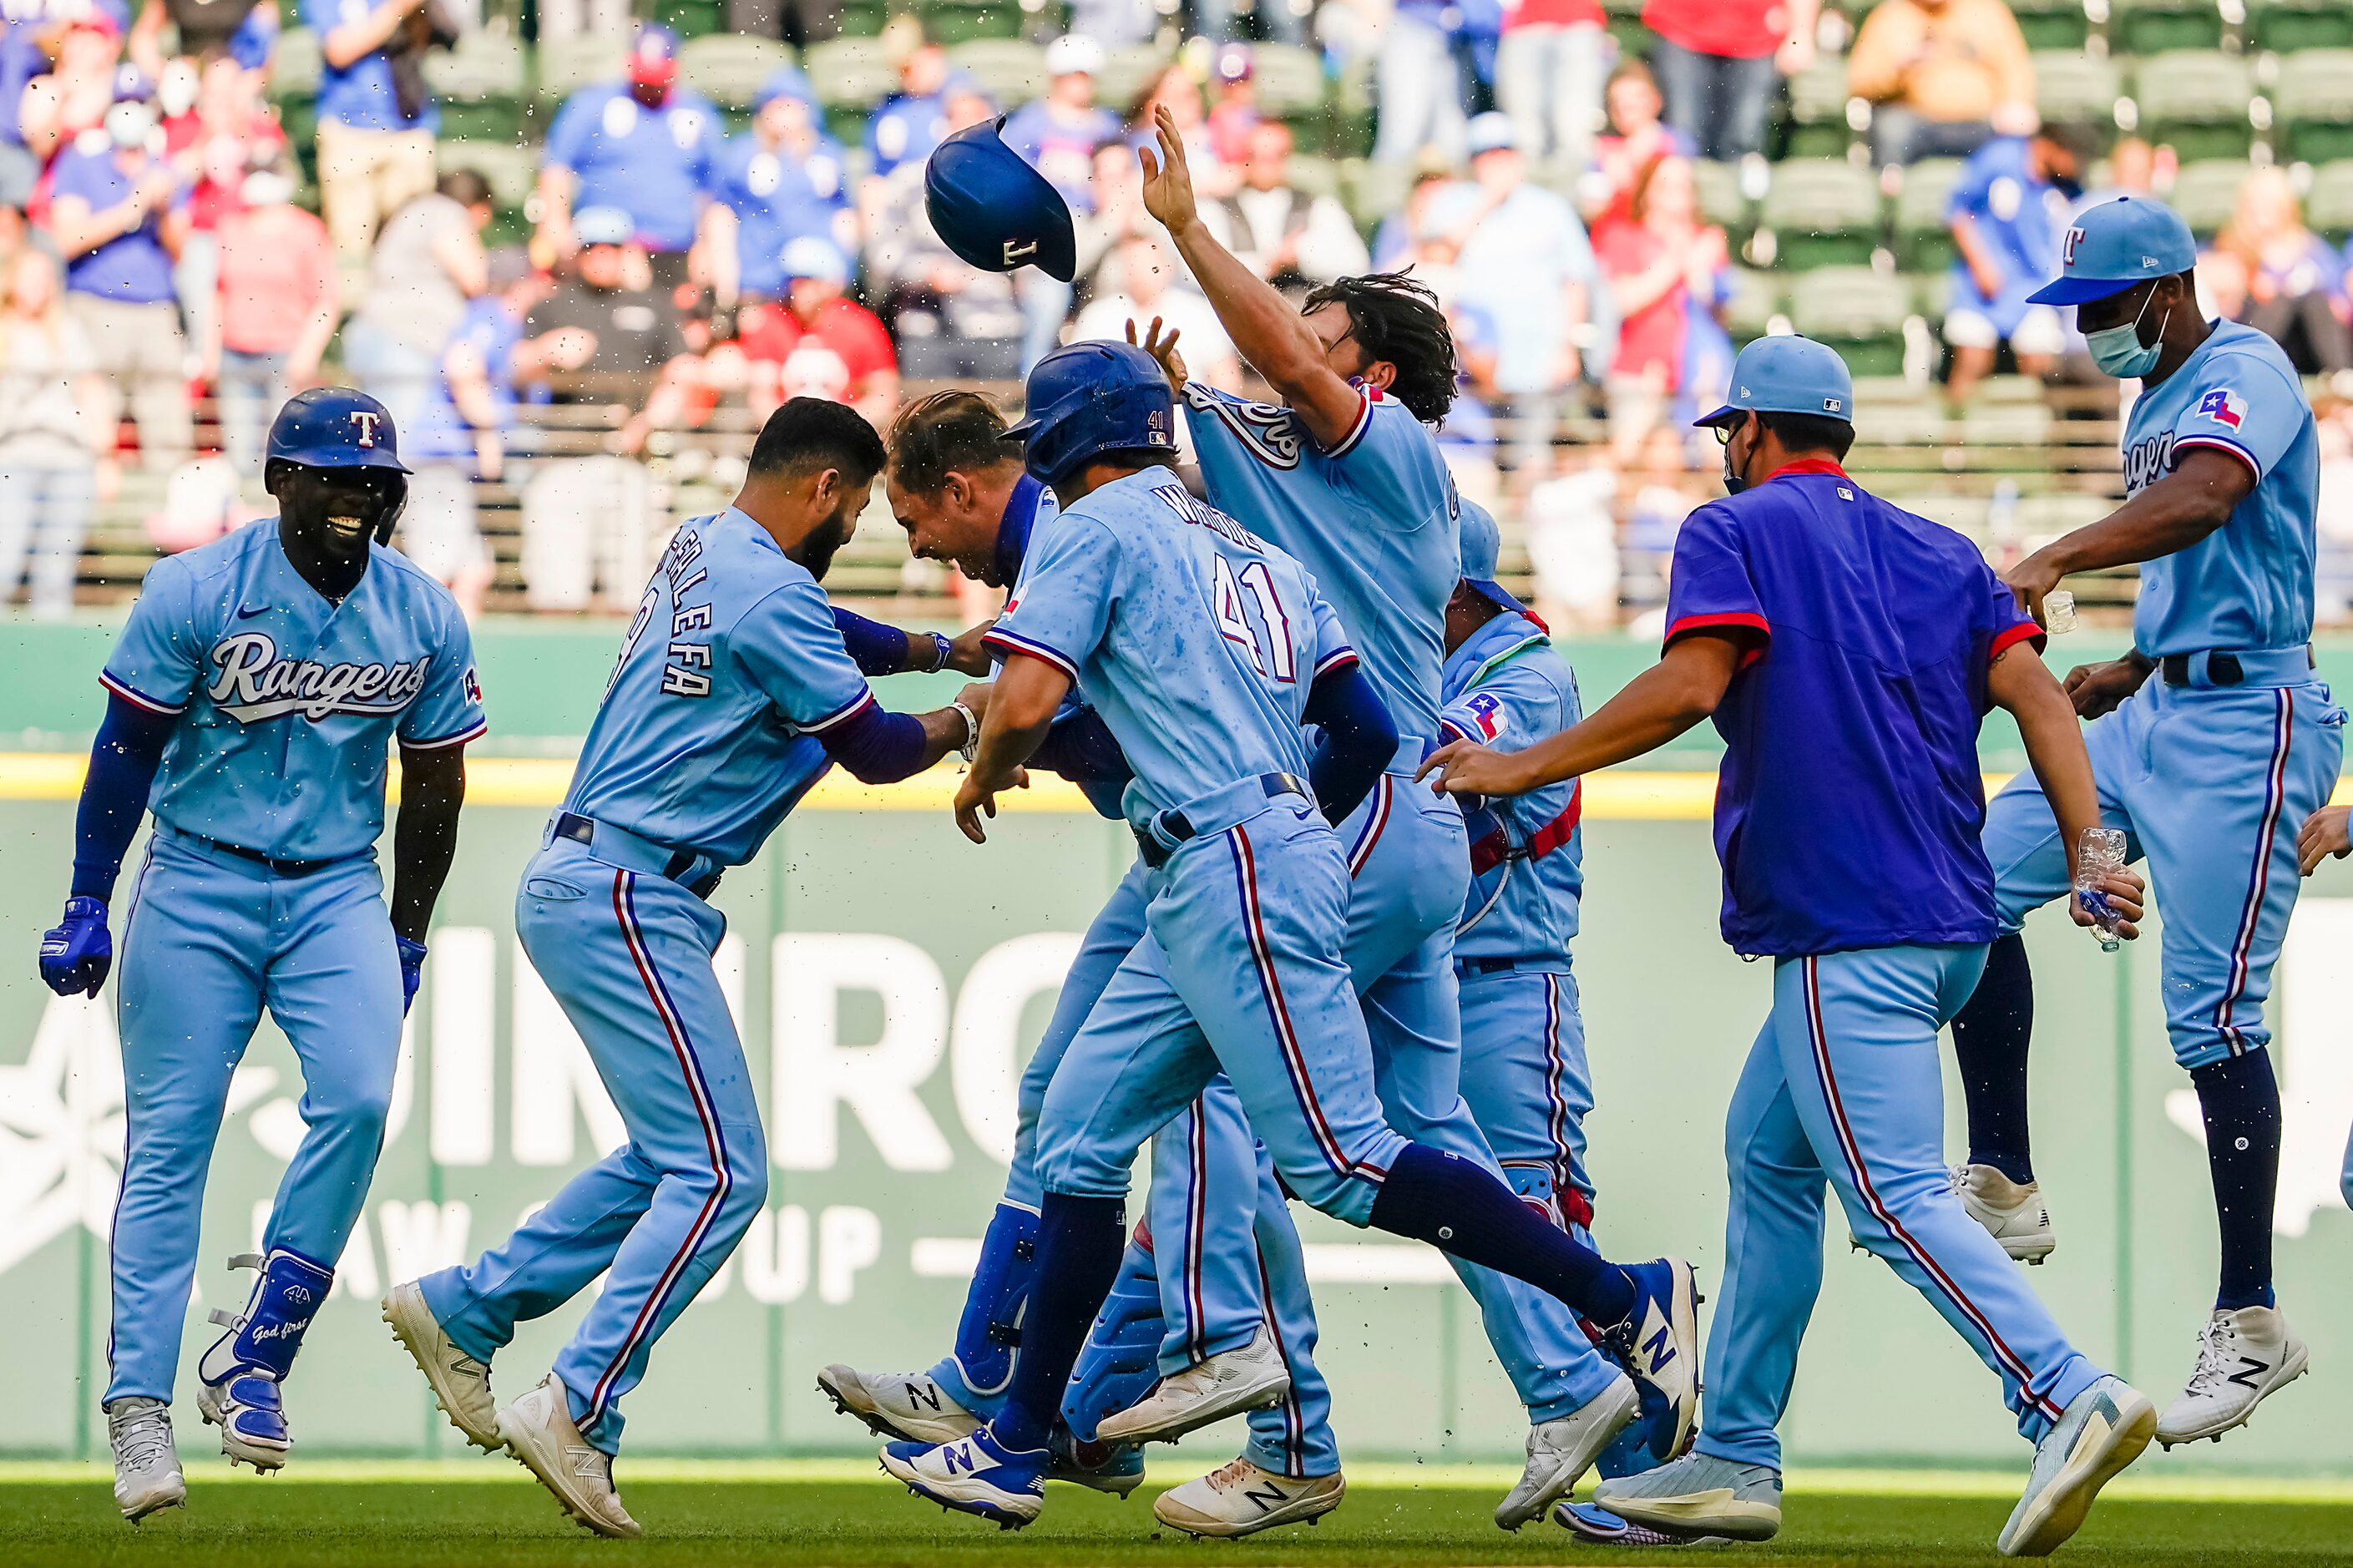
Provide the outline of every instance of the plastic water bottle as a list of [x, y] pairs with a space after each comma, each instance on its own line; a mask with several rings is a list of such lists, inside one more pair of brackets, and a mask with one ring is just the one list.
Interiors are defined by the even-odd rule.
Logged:
[[2102, 952], [2116, 952], [2122, 944], [2118, 928], [2122, 921], [2100, 886], [2108, 874], [2125, 869], [2126, 863], [2126, 834], [2117, 828], [2094, 827], [2084, 830], [2078, 847], [2074, 889], [2087, 910], [2094, 916], [2095, 931]]
[[2066, 635], [2077, 629], [2079, 624], [2074, 595], [2066, 589], [2054, 589], [2046, 595], [2043, 602], [2045, 631], [2052, 636]]

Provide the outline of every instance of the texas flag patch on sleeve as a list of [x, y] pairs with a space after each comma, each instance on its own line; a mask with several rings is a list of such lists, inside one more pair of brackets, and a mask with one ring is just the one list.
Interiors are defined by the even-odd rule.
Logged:
[[2234, 391], [2228, 388], [2216, 388], [2204, 394], [2196, 407], [2196, 412], [2233, 430], [2240, 429], [2248, 410], [2244, 402]]
[[1499, 699], [1490, 693], [1481, 692], [1472, 696], [1464, 705], [1470, 718], [1482, 739], [1491, 742], [1500, 738], [1507, 726]]

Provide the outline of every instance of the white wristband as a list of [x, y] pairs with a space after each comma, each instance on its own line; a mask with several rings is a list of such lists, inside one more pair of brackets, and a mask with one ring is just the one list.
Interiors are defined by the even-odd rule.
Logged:
[[965, 737], [962, 744], [956, 748], [968, 765], [974, 761], [980, 731], [979, 721], [971, 709], [958, 700], [950, 704], [951, 708], [964, 718], [965, 728]]

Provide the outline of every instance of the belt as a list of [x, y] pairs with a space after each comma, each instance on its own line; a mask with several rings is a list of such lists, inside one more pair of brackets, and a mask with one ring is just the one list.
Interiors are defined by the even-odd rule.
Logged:
[[1503, 973], [1527, 972], [1567, 973], [1566, 961], [1559, 959], [1491, 957], [1457, 957], [1452, 964], [1458, 980], [1480, 978]]
[[2298, 685], [2308, 679], [2316, 664], [2310, 643], [2294, 647], [2255, 650], [2214, 650], [2165, 655], [2158, 662], [2162, 679], [2168, 686], [2198, 688], [2277, 687]]
[[575, 841], [619, 868], [658, 875], [679, 884], [695, 897], [707, 899], [720, 882], [722, 872], [707, 857], [691, 850], [674, 850], [627, 830], [566, 811], [558, 813], [551, 823], [551, 837]]
[[335, 858], [302, 859], [274, 858], [244, 847], [202, 835], [175, 830], [183, 837], [218, 851], [266, 867], [275, 874], [290, 878], [306, 877], [336, 863]]
[[1573, 789], [1569, 804], [1562, 813], [1536, 831], [1525, 847], [1513, 847], [1503, 826], [1499, 825], [1469, 846], [1472, 876], [1481, 876], [1512, 859], [1539, 860], [1567, 844], [1574, 835], [1581, 816], [1581, 780]]
[[1264, 801], [1294, 795], [1310, 803], [1314, 799], [1306, 782], [1286, 772], [1271, 772], [1231, 784], [1156, 815], [1145, 827], [1131, 827], [1146, 867], [1155, 869], [1165, 865], [1176, 849], [1194, 837], [1225, 830], [1263, 809]]

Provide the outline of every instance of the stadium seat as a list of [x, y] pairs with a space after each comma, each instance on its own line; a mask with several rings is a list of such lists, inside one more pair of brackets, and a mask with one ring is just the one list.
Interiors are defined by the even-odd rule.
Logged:
[[2082, 52], [2089, 37], [2090, 24], [2083, 0], [2010, 0], [2010, 6], [2031, 50]]
[[1351, 159], [1341, 165], [1342, 198], [1361, 231], [1370, 234], [1388, 216], [1401, 211], [1415, 177], [1413, 165], [1396, 162], [1376, 163], [1364, 159]]
[[2166, 198], [2201, 240], [2211, 238], [2231, 215], [2248, 168], [2244, 162], [2228, 159], [2211, 159], [2183, 165]]
[[624, 69], [628, 50], [628, 40], [617, 35], [582, 35], [541, 45], [536, 54], [537, 89], [540, 99], [553, 106], [580, 87], [596, 81], [618, 78]]
[[2206, 50], [2219, 47], [2223, 38], [2223, 20], [2218, 0], [2109, 0], [2106, 35], [2112, 55], [2144, 56], [2169, 50]]
[[1742, 186], [1738, 166], [1707, 160], [1695, 160], [1693, 165], [1697, 202], [1703, 220], [1723, 226], [1736, 248], [1754, 226], [1751, 205]]
[[668, 26], [684, 41], [727, 32], [724, 0], [656, 0], [649, 19]]
[[2052, 538], [2103, 519], [2116, 510], [2116, 500], [2104, 496], [2076, 492], [2051, 492], [2021, 497], [2014, 521], [2025, 541]]
[[2080, 52], [2045, 52], [2033, 57], [2038, 110], [2044, 120], [2054, 123], [2081, 122], [2105, 127], [2115, 124], [2117, 100], [2123, 95], [2119, 70], [2109, 60]]
[[987, 89], [1008, 108], [1038, 97], [1044, 91], [1048, 79], [1043, 48], [1017, 39], [981, 39], [960, 45], [949, 52], [954, 66], [975, 76]]
[[[2274, 143], [2284, 159], [2318, 163], [2353, 155], [2353, 49], [2315, 48], [2284, 57], [2273, 92]], [[2353, 16], [2353, 5], [2345, 12]]]
[[1961, 416], [1961, 435], [1964, 445], [1979, 450], [2005, 447], [2044, 447], [2048, 442], [2052, 416], [2047, 403], [1979, 398], [1973, 400]]
[[524, 110], [527, 98], [527, 57], [519, 39], [484, 28], [468, 34], [453, 49], [431, 51], [425, 62], [426, 79], [440, 107], [442, 137], [513, 142], [524, 140]]
[[2249, 48], [2284, 55], [2306, 49], [2353, 47], [2353, 8], [2341, 0], [2257, 0], [2247, 8], [2246, 38]]
[[860, 39], [879, 37], [892, 14], [890, 0], [843, 0], [837, 36], [842, 38]]
[[2140, 61], [2134, 74], [2134, 99], [2138, 108], [2138, 133], [2151, 142], [2171, 145], [2183, 162], [2204, 158], [2245, 157], [2252, 144], [2253, 130], [2249, 111], [2254, 90], [2248, 65], [2240, 58], [2211, 51], [2191, 50], [2163, 54]]
[[282, 32], [272, 57], [269, 93], [272, 100], [311, 101], [318, 91], [323, 62], [318, 37], [309, 28], [292, 28]]
[[1957, 159], [1924, 160], [1906, 168], [1896, 200], [1894, 218], [1895, 251], [1899, 265], [1915, 272], [1938, 271], [1949, 267], [1957, 252], [1946, 216], [1946, 205], [1964, 164]]
[[1024, 9], [1013, 0], [927, 0], [921, 12], [926, 37], [950, 47], [974, 42], [1017, 40], [1022, 36], [1025, 19]]
[[1251, 53], [1257, 101], [1263, 114], [1293, 121], [1319, 112], [1324, 105], [1327, 83], [1320, 53], [1302, 47], [1270, 42], [1252, 45]]
[[1310, 197], [1338, 196], [1342, 195], [1340, 168], [1333, 159], [1311, 154], [1294, 153], [1286, 166], [1286, 179], [1291, 187]]
[[898, 75], [879, 37], [841, 37], [809, 45], [804, 64], [832, 134], [849, 145], [862, 143], [865, 121], [871, 110], [898, 87]]
[[1097, 100], [1120, 111], [1137, 100], [1174, 58], [1169, 52], [1150, 45], [1127, 47], [1110, 51], [1103, 69], [1096, 75]]
[[1604, 0], [1605, 26], [1614, 40], [1622, 58], [1648, 58], [1656, 37], [1641, 20], [1645, 0]]
[[1843, 355], [1854, 374], [1892, 375], [1903, 373], [1905, 323], [1915, 313], [1912, 288], [1904, 278], [1859, 266], [1827, 266], [1799, 273], [1791, 284], [1790, 314], [1797, 331], [1830, 344]]
[[1842, 154], [1854, 137], [1848, 116], [1850, 96], [1847, 86], [1847, 63], [1843, 57], [1824, 57], [1788, 79], [1790, 125], [1785, 156], [1788, 158], [1834, 158]]
[[2338, 244], [2353, 236], [2353, 158], [2334, 162], [2316, 170], [2304, 203], [2306, 225]]
[[1987, 497], [1937, 492], [1924, 492], [1887, 498], [1904, 510], [1957, 531], [1982, 548], [1990, 536], [1991, 502]]
[[444, 172], [467, 169], [478, 172], [491, 184], [496, 211], [491, 242], [518, 242], [529, 235], [529, 205], [536, 183], [540, 159], [540, 147], [499, 141], [442, 140], [437, 144], [437, 166]]
[[781, 66], [794, 63], [793, 50], [781, 41], [764, 37], [719, 33], [686, 41], [679, 51], [679, 69], [684, 82], [728, 110], [748, 110], [760, 86]]
[[1783, 280], [1775, 273], [1735, 267], [1731, 272], [1732, 290], [1723, 316], [1726, 331], [1740, 344], [1767, 334], [1774, 317], [1783, 306]]
[[1855, 396], [1856, 424], [1861, 440], [1892, 446], [1936, 446], [1947, 440], [1950, 431], [1942, 404], [1931, 389], [1915, 386], [1901, 377], [1868, 377], [1857, 385]]
[[1882, 203], [1879, 184], [1874, 173], [1841, 160], [1785, 162], [1773, 169], [1773, 182], [1760, 210], [1760, 226], [1775, 236], [1774, 263], [1783, 270], [1868, 262], [1879, 243]]

